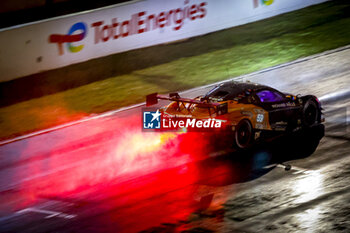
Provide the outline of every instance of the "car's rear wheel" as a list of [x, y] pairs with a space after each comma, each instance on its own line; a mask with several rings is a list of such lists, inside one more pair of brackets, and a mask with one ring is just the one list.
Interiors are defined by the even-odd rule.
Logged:
[[245, 119], [241, 121], [240, 121], [238, 125], [236, 126], [235, 131], [235, 146], [240, 149], [244, 149], [249, 147], [252, 145], [253, 139], [253, 131], [252, 126], [249, 120]]
[[303, 111], [303, 124], [305, 127], [309, 127], [312, 126], [318, 122], [319, 116], [319, 111], [317, 103], [312, 99], [308, 99], [304, 106]]

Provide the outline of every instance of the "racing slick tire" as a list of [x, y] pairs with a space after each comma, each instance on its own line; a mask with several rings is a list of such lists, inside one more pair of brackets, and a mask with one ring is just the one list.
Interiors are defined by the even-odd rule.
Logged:
[[253, 129], [251, 124], [249, 120], [245, 119], [242, 119], [238, 124], [235, 129], [234, 136], [234, 145], [239, 149], [244, 149], [248, 148], [252, 145], [253, 141]]
[[302, 122], [304, 127], [310, 127], [316, 124], [319, 120], [320, 112], [317, 104], [315, 100], [311, 98], [307, 100], [303, 108], [302, 118]]

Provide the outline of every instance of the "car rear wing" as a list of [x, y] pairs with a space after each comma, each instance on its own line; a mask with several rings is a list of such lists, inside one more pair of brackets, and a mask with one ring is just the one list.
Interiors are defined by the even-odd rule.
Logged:
[[182, 103], [185, 108], [186, 108], [184, 104], [185, 103], [190, 103], [190, 106], [188, 106], [187, 110], [189, 110], [189, 107], [194, 104], [198, 106], [199, 107], [208, 108], [209, 110], [214, 107], [216, 114], [221, 115], [226, 114], [228, 111], [228, 107], [227, 103], [208, 103], [205, 99], [204, 101], [195, 99], [185, 98], [180, 97], [178, 93], [170, 93], [169, 96], [162, 95], [158, 95], [158, 93], [154, 93], [146, 96], [146, 106], [149, 106], [157, 104], [159, 99], [161, 100], [165, 100], [174, 101], [180, 103]]

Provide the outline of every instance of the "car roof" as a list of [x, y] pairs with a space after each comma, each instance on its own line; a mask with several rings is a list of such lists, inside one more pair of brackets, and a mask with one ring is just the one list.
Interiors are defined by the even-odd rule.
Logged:
[[259, 91], [257, 90], [264, 89], [272, 89], [269, 87], [264, 85], [248, 82], [240, 82], [230, 81], [221, 84], [215, 87], [208, 92], [205, 96], [206, 98], [227, 100], [236, 98], [240, 95], [244, 95], [244, 96], [248, 95], [252, 92]]

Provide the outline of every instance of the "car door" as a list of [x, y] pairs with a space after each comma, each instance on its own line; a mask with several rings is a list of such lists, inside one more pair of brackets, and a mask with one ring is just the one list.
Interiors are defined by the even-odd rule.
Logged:
[[269, 122], [273, 130], [286, 130], [288, 126], [292, 126], [293, 128], [296, 126], [298, 118], [298, 113], [300, 108], [294, 101], [287, 97], [282, 93], [276, 90], [272, 89], [263, 89], [256, 92], [255, 94], [258, 104], [267, 111], [269, 112]]

